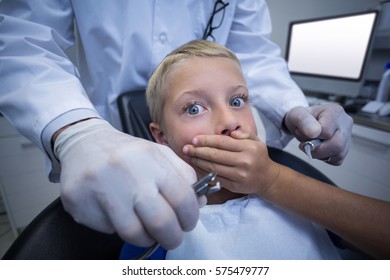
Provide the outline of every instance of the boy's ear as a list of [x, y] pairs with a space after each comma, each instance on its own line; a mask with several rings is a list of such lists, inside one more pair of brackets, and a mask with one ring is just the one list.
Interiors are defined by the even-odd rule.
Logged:
[[151, 132], [153, 137], [157, 143], [162, 144], [168, 146], [168, 143], [166, 139], [165, 135], [160, 126], [160, 125], [157, 124], [152, 122], [151, 124], [150, 122], [149, 128]]

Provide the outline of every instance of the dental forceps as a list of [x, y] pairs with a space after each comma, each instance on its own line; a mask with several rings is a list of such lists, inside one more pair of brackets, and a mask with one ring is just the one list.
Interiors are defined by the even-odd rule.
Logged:
[[314, 140], [307, 141], [303, 143], [303, 148], [307, 156], [312, 160], [312, 151], [319, 147], [321, 145], [322, 141], [323, 140], [317, 139], [312, 139]]
[[[214, 172], [211, 172], [193, 184], [192, 187], [194, 190], [195, 194], [199, 197], [219, 191], [221, 188], [220, 183], [216, 181], [216, 176], [218, 175]], [[144, 252], [144, 253], [137, 257], [132, 260], [144, 260], [150, 257], [157, 249], [160, 245], [158, 242], [156, 242]]]
[[222, 188], [221, 187], [219, 182], [216, 182], [216, 178], [217, 174], [215, 172], [211, 172], [204, 177], [202, 178], [192, 185], [196, 195], [199, 197], [204, 195], [213, 193], [218, 191]]

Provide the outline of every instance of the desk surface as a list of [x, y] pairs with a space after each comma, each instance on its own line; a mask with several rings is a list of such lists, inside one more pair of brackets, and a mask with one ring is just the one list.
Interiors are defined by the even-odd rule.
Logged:
[[363, 112], [359, 112], [354, 114], [351, 113], [349, 114], [353, 119], [355, 123], [363, 125], [381, 130], [388, 132], [390, 132], [390, 116], [387, 116], [381, 117], [376, 114], [365, 113]]
[[390, 132], [390, 116], [384, 116], [382, 117], [376, 114], [362, 112], [361, 109], [368, 101], [365, 99], [356, 99], [351, 103], [347, 105], [339, 102], [331, 101], [314, 96], [306, 95], [307, 100], [310, 106], [315, 105], [321, 105], [325, 104], [334, 103], [339, 104], [344, 107], [345, 111], [354, 119], [354, 123], [366, 126], [372, 128], [381, 130], [386, 132]]

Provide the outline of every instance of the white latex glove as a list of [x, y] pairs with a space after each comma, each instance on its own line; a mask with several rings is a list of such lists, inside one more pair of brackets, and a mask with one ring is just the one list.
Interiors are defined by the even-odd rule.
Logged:
[[[305, 141], [317, 138], [323, 140], [322, 144], [312, 152], [312, 157], [322, 160], [331, 165], [339, 165], [343, 162], [348, 152], [351, 139], [353, 120], [344, 110], [340, 105], [334, 104], [327, 104], [308, 107], [296, 107], [290, 110], [286, 115], [285, 124], [289, 131], [300, 141]], [[303, 146], [301, 143], [300, 147], [303, 151]]]
[[61, 132], [55, 142], [54, 150], [61, 163], [61, 198], [65, 208], [73, 217], [76, 221], [98, 231], [109, 233], [116, 232], [124, 240], [132, 244], [140, 246], [148, 246], [157, 241], [166, 249], [174, 248], [181, 243], [183, 236], [183, 231], [188, 231], [194, 228], [198, 219], [199, 207], [197, 199], [191, 186], [196, 180], [196, 175], [193, 169], [178, 157], [168, 147], [145, 140], [133, 137], [116, 130], [104, 120], [96, 119], [90, 119], [73, 125]]

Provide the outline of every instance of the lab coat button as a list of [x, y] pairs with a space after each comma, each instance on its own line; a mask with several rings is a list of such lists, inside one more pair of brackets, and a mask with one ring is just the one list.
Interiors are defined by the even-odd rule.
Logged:
[[168, 38], [167, 34], [165, 33], [161, 33], [159, 36], [159, 41], [163, 44], [165, 44], [167, 42]]

